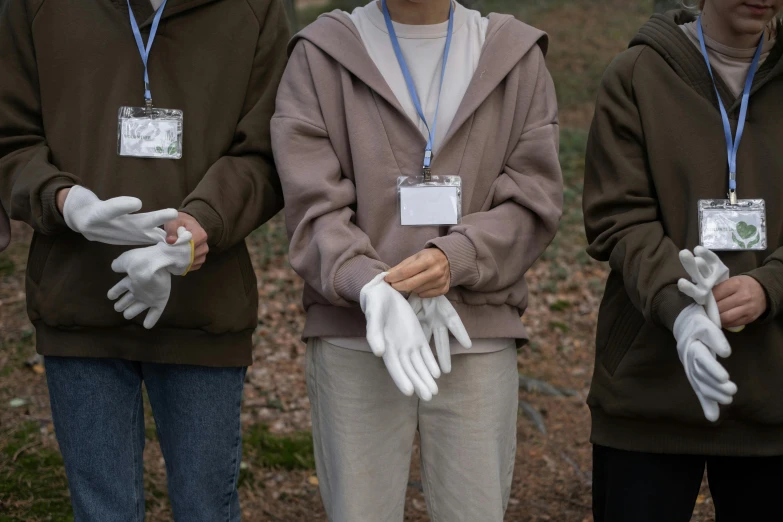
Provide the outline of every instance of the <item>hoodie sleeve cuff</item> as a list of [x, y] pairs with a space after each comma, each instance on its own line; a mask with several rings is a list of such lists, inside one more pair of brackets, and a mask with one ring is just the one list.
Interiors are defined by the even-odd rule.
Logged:
[[217, 250], [223, 235], [223, 222], [219, 214], [208, 204], [202, 200], [192, 200], [178, 211], [188, 214], [197, 220], [207, 234], [207, 244], [212, 248]]
[[379, 261], [363, 255], [359, 255], [345, 262], [337, 271], [334, 280], [334, 284], [335, 292], [345, 300], [357, 303], [360, 301], [360, 296], [362, 288], [380, 274], [389, 270], [389, 266]]
[[437, 248], [445, 254], [449, 262], [451, 279], [450, 286], [455, 287], [462, 286], [469, 287], [478, 283], [480, 277], [477, 259], [478, 255], [474, 245], [464, 234], [454, 233], [449, 235], [431, 240], [426, 245], [427, 248]]
[[42, 216], [42, 227], [45, 232], [51, 234], [67, 230], [68, 228], [63, 215], [57, 207], [57, 194], [60, 190], [70, 188], [76, 185], [72, 178], [65, 176], [58, 176], [47, 182], [43, 187], [40, 193]]
[[663, 288], [653, 299], [652, 308], [653, 321], [659, 325], [673, 331], [675, 321], [683, 310], [694, 303], [691, 298], [681, 293], [676, 284], [670, 284]]
[[781, 311], [781, 303], [783, 300], [783, 263], [777, 260], [773, 260], [760, 267], [745, 274], [755, 279], [762, 287], [766, 293], [768, 308], [766, 312], [759, 321], [764, 322], [777, 317]]

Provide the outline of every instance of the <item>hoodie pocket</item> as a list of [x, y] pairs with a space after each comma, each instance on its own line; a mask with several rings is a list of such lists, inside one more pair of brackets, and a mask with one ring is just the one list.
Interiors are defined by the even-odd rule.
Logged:
[[29, 253], [27, 267], [27, 275], [34, 284], [39, 285], [43, 276], [46, 265], [55, 242], [55, 237], [35, 233], [32, 240]]
[[250, 256], [246, 245], [240, 245], [238, 254], [236, 258], [239, 266], [239, 269], [242, 279], [243, 286], [246, 296], [250, 294], [252, 290], [257, 287], [257, 281]]
[[637, 338], [645, 323], [643, 315], [629, 302], [622, 310], [618, 317], [611, 326], [611, 330], [608, 335], [601, 359], [602, 365], [612, 377], [622, 361]]

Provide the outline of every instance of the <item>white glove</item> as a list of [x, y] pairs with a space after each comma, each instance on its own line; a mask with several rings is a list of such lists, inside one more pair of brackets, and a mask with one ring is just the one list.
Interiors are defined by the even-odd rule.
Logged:
[[115, 303], [115, 310], [123, 313], [125, 318], [130, 320], [149, 308], [144, 324], [147, 329], [152, 329], [161, 316], [169, 299], [171, 287], [171, 275], [185, 275], [193, 263], [193, 253], [192, 234], [182, 226], [178, 230], [178, 241], [173, 245], [169, 245], [164, 241], [150, 247], [134, 249], [124, 253], [112, 262], [112, 271], [129, 274], [116, 285], [110, 289], [107, 295], [111, 301], [123, 297]]
[[677, 341], [677, 349], [687, 377], [700, 402], [706, 418], [712, 422], [718, 421], [720, 413], [719, 404], [729, 405], [733, 400], [733, 396], [737, 391], [737, 387], [730, 379], [728, 373], [716, 358], [716, 354], [724, 358], [731, 356], [731, 348], [722, 330], [711, 321], [701, 305], [693, 304], [683, 310], [677, 318], [674, 325], [674, 335]]
[[166, 209], [147, 213], [131, 214], [142, 209], [142, 203], [138, 198], [128, 197], [116, 197], [103, 202], [92, 191], [80, 186], [72, 186], [64, 204], [63, 215], [68, 227], [74, 231], [83, 235], [86, 239], [107, 244], [133, 246], [152, 245], [165, 240], [166, 233], [158, 227], [178, 218], [178, 211], [174, 209]]
[[441, 371], [445, 374], [451, 373], [451, 354], [449, 332], [451, 332], [460, 344], [467, 349], [472, 348], [472, 342], [457, 312], [445, 296], [441, 296], [434, 298], [422, 298], [415, 294], [411, 294], [408, 300], [411, 307], [416, 314], [428, 343], [434, 335], [436, 350]]
[[685, 270], [692, 277], [692, 282], [681, 278], [678, 283], [679, 290], [684, 294], [694, 299], [697, 304], [704, 306], [708, 316], [717, 326], [721, 327], [720, 313], [712, 289], [719, 284], [729, 279], [729, 270], [716, 254], [708, 249], [697, 245], [693, 254], [687, 250], [680, 251], [680, 260]]
[[382, 273], [362, 288], [360, 295], [360, 304], [367, 320], [367, 340], [374, 354], [382, 358], [392, 379], [403, 394], [410, 396], [415, 392], [422, 400], [429, 401], [438, 391], [435, 381], [441, 374], [440, 370], [417, 317], [405, 298], [383, 280], [388, 273]]

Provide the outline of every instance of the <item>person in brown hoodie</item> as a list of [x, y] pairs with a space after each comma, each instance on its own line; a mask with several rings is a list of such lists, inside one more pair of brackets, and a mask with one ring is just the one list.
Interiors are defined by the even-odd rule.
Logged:
[[[598, 318], [595, 371], [588, 400], [592, 415], [594, 519], [598, 522], [690, 521], [706, 467], [717, 521], [734, 522], [769, 520], [777, 509], [777, 492], [783, 472], [783, 320], [783, 209], [781, 205], [783, 161], [780, 94], [783, 88], [783, 44], [776, 15], [783, 5], [780, 0], [702, 0], [702, 14], [687, 9], [653, 17], [607, 70], [601, 86], [587, 150], [583, 212], [591, 256], [609, 263], [610, 272]], [[711, 252], [702, 247], [699, 200], [722, 200], [731, 213], [739, 206], [730, 204], [735, 196], [740, 207], [749, 200], [766, 200], [766, 248], [761, 247], [757, 227], [737, 228], [739, 248]], [[690, 291], [691, 281], [720, 283], [701, 297]], [[709, 303], [714, 297], [717, 310], [710, 318]]]
[[[304, 304], [307, 316], [303, 337], [308, 341], [306, 367], [319, 486], [330, 521], [402, 521], [413, 439], [419, 429], [424, 491], [432, 519], [502, 521], [508, 500], [515, 457], [518, 380], [515, 349], [528, 339], [521, 319], [529, 299], [524, 275], [555, 235], [562, 207], [562, 178], [558, 160], [558, 122], [554, 86], [545, 64], [547, 35], [508, 16], [492, 14], [487, 18], [450, 0], [371, 2], [351, 13], [337, 11], [324, 15], [293, 39], [272, 125], [273, 147], [285, 197], [292, 267], [305, 279]], [[431, 173], [433, 187], [449, 176], [460, 176], [462, 220], [447, 226], [447, 218], [424, 226], [405, 226], [402, 221], [432, 211], [428, 204], [400, 204], [399, 180], [424, 179]], [[437, 363], [427, 339], [435, 336]]]
[[[240, 520], [236, 483], [241, 459], [240, 407], [245, 369], [252, 361], [252, 334], [257, 324], [258, 293], [244, 237], [282, 208], [282, 196], [271, 152], [269, 125], [279, 81], [285, 67], [288, 26], [281, 0], [97, 0], [93, 1], [15, 0], [5, 3], [0, 16], [0, 199], [11, 218], [27, 222], [34, 230], [26, 276], [28, 314], [36, 330], [36, 350], [44, 356], [55, 428], [65, 463], [76, 521], [106, 522], [144, 519], [143, 452], [145, 434], [141, 382], [146, 386], [167, 467], [169, 492], [176, 521]], [[182, 278], [155, 271], [170, 288], [163, 293], [169, 302], [154, 329], [146, 329], [141, 316], [129, 320], [116, 310], [106, 293], [126, 275], [113, 272], [113, 260], [140, 254], [128, 244], [153, 249], [164, 258], [174, 251], [179, 226], [194, 244], [184, 244], [193, 272]], [[175, 139], [162, 153], [180, 159], [152, 159], [117, 154], [127, 133], [118, 133], [120, 107], [141, 107], [141, 118], [147, 117], [145, 100], [151, 92], [151, 112], [164, 108], [181, 111], [180, 129], [167, 127]], [[147, 81], [140, 49], [149, 44]], [[156, 238], [149, 247], [143, 238]], [[133, 214], [142, 204], [145, 213]]]

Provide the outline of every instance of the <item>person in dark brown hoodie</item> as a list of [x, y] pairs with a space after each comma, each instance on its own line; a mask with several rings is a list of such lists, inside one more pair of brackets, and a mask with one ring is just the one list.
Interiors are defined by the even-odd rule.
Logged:
[[[590, 254], [611, 268], [599, 314], [595, 371], [588, 401], [592, 414], [594, 513], [596, 522], [690, 521], [706, 466], [717, 519], [722, 522], [768, 521], [777, 508], [777, 490], [783, 475], [783, 278], [783, 162], [780, 94], [783, 90], [783, 44], [776, 15], [783, 4], [780, 0], [705, 0], [695, 9], [654, 16], [608, 69], [601, 85], [587, 151], [584, 197], [585, 222]], [[766, 199], [766, 213], [754, 210], [759, 226], [739, 222], [735, 228], [711, 228], [712, 214], [731, 225], [736, 213], [758, 205]], [[695, 293], [692, 283], [712, 282]]]
[[[36, 349], [44, 356], [55, 428], [65, 463], [76, 521], [142, 520], [144, 511], [143, 471], [144, 423], [141, 382], [146, 385], [167, 467], [169, 491], [176, 521], [240, 520], [236, 483], [241, 459], [240, 406], [245, 369], [252, 361], [252, 334], [257, 324], [258, 297], [255, 276], [244, 240], [248, 234], [280, 210], [282, 196], [271, 152], [269, 124], [279, 81], [285, 67], [288, 26], [281, 0], [92, 0], [15, 0], [5, 3], [0, 16], [0, 198], [10, 217], [28, 223], [34, 230], [26, 277], [28, 314], [36, 330]], [[145, 277], [163, 284], [150, 290], [164, 299], [161, 318], [143, 322], [141, 312]], [[183, 253], [192, 273], [180, 278], [170, 265], [154, 271], [149, 266]], [[106, 294], [122, 280], [130, 291], [114, 306]], [[127, 260], [148, 260], [132, 270]], [[173, 242], [187, 236], [181, 248]]]

